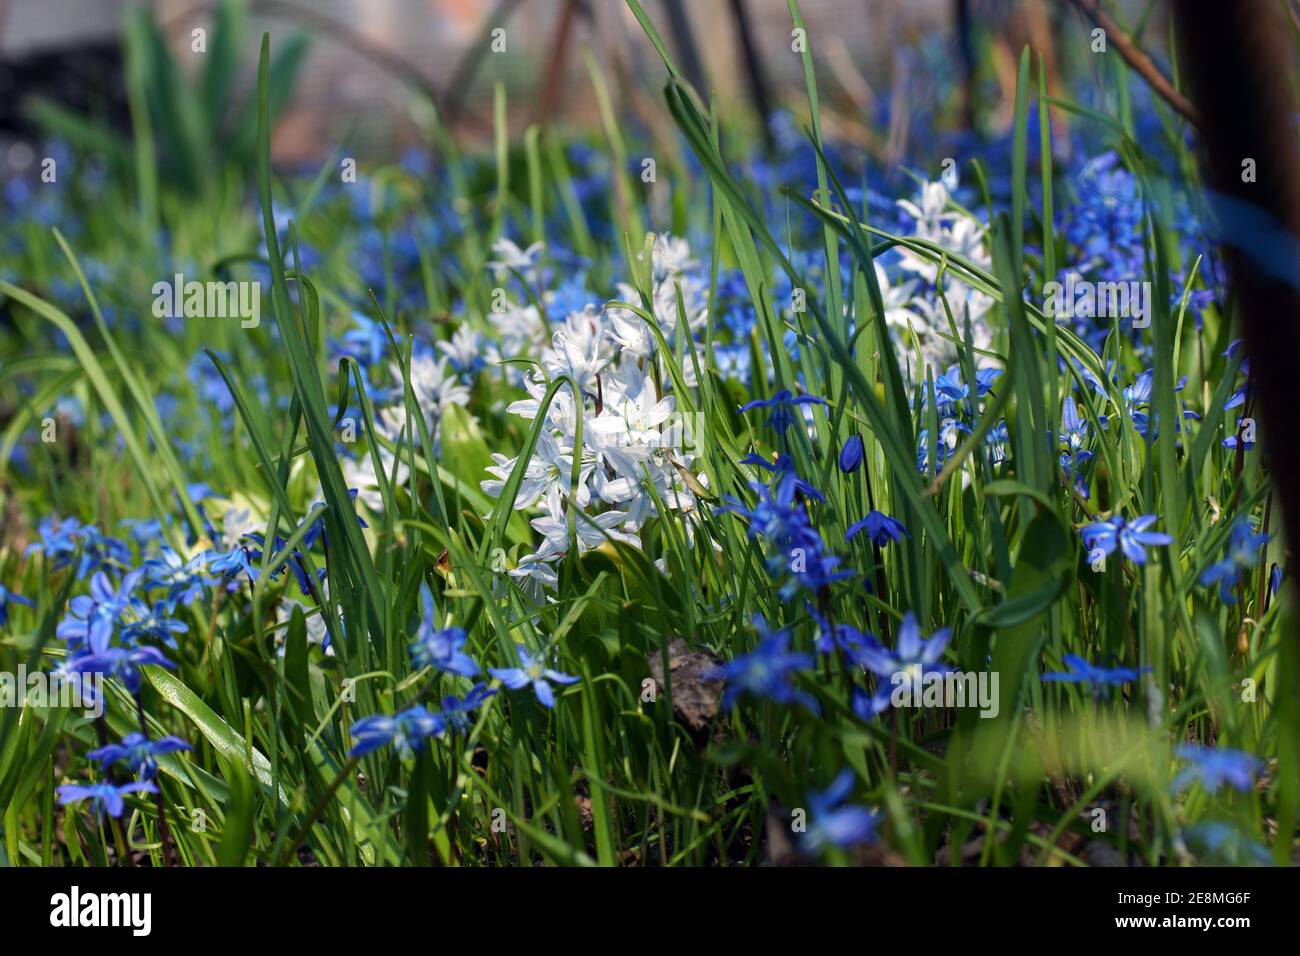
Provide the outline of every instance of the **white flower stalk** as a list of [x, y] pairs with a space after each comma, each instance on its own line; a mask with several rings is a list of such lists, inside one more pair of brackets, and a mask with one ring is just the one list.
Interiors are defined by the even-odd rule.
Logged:
[[[685, 240], [662, 234], [656, 238], [651, 250], [651, 305], [656, 327], [671, 350], [676, 354], [680, 335], [687, 354], [681, 366], [684, 383], [691, 387], [695, 387], [695, 364], [688, 353], [696, 348], [700, 366], [705, 367], [706, 360], [694, 337], [706, 325], [708, 284], [701, 278], [684, 270], [696, 266]], [[613, 342], [619, 350], [640, 358], [657, 360], [662, 378], [667, 379], [667, 368], [662, 356], [658, 356], [659, 343], [643, 318], [630, 310], [612, 308], [607, 310]], [[617, 286], [619, 300], [639, 304], [640, 296], [636, 289], [624, 282]], [[679, 330], [679, 293], [681, 314], [686, 318], [687, 330]]]
[[597, 379], [601, 372], [614, 358], [615, 348], [608, 335], [599, 311], [590, 306], [582, 312], [570, 314], [563, 327], [553, 335], [551, 347], [542, 353], [542, 363], [551, 377], [568, 376], [583, 394], [595, 395], [597, 391]]
[[[525, 465], [514, 506], [544, 511], [531, 524], [543, 537], [542, 545], [507, 572], [534, 599], [557, 583], [552, 564], [570, 550], [568, 515], [576, 506], [579, 554], [597, 547], [610, 538], [640, 548], [639, 531], [663, 509], [680, 515], [690, 541], [700, 514], [694, 489], [704, 486], [690, 470], [693, 458], [684, 445], [693, 438], [676, 421], [676, 398], [668, 391], [670, 378], [657, 340], [641, 317], [626, 309], [601, 310], [590, 306], [570, 314], [546, 344], [536, 344], [530, 354], [543, 366], [521, 381], [529, 397], [511, 402], [508, 411], [532, 422], [539, 416], [548, 381], [566, 375], [578, 389], [562, 386], [552, 396], [536, 446]], [[694, 265], [686, 241], [660, 235], [651, 249], [656, 324], [665, 341], [697, 348], [693, 333], [707, 318], [705, 285], [683, 270]], [[497, 453], [481, 486], [486, 494], [499, 499], [519, 460]], [[579, 480], [573, 483], [574, 456], [581, 425]], [[688, 327], [679, 329], [678, 288]], [[637, 302], [636, 291], [624, 285], [620, 293]]]
[[[958, 347], [951, 339], [953, 331], [936, 285], [940, 280], [938, 264], [912, 250], [900, 247], [900, 267], [925, 281], [924, 293], [912, 281], [891, 289], [883, 282], [880, 289], [886, 298], [886, 321], [895, 331], [904, 333], [897, 342], [900, 363], [910, 367], [915, 345], [919, 345], [923, 362], [938, 373], [957, 361]], [[985, 226], [961, 211], [948, 211], [949, 192], [941, 181], [924, 184], [918, 202], [899, 200], [897, 205], [915, 220], [915, 235], [966, 259], [982, 269], [992, 268]], [[942, 292], [957, 328], [957, 338], [963, 338], [968, 317], [974, 347], [986, 350], [992, 343], [992, 332], [985, 317], [994, 299], [957, 279], [951, 268], [942, 276]], [[978, 368], [998, 364], [985, 356], [973, 357]], [[918, 380], [924, 377], [925, 369], [913, 369], [912, 376]], [[877, 266], [878, 278], [884, 272]]]
[[555, 555], [532, 554], [521, 559], [516, 567], [507, 572], [509, 576], [535, 604], [541, 604], [547, 599], [546, 592], [558, 588], [558, 575], [552, 566], [546, 562], [554, 559]]
[[498, 281], [503, 282], [507, 280], [512, 272], [517, 273], [530, 288], [536, 286], [538, 279], [538, 260], [545, 247], [543, 242], [535, 242], [522, 250], [512, 240], [503, 237], [496, 240], [491, 249], [496, 258], [488, 263], [495, 273]]
[[[503, 303], [502, 311], [489, 311], [487, 318], [497, 335], [498, 343], [495, 350], [498, 356], [497, 360], [536, 357], [547, 342], [549, 333], [545, 320], [534, 305], [517, 305], [507, 299]], [[525, 383], [525, 371], [514, 365], [499, 366], [507, 382], [517, 386]]]
[[[456, 374], [447, 355], [426, 352], [413, 357], [410, 364], [411, 392], [437, 454], [440, 444], [440, 426], [447, 409], [454, 405], [467, 406], [470, 400], [470, 390]], [[394, 380], [396, 400], [394, 404], [379, 409], [375, 425], [378, 435], [372, 436], [385, 477], [400, 487], [409, 477], [408, 466], [395, 456], [387, 445], [400, 447], [406, 443], [419, 441], [418, 430], [408, 420], [401, 366], [390, 362], [390, 371]], [[347, 486], [358, 490], [357, 498], [367, 509], [377, 513], [383, 510], [381, 483], [370, 452], [342, 458], [341, 466]], [[463, 335], [458, 341], [454, 336], [450, 348], [458, 354], [469, 345]]]
[[[573, 457], [571, 445], [563, 445], [552, 435], [542, 433], [539, 437], [533, 456], [528, 462], [515, 502], [516, 509], [540, 504], [551, 514], [560, 514], [564, 498], [575, 497], [581, 507], [586, 507], [592, 499], [587, 481], [594, 466], [580, 463], [579, 480], [575, 495], [572, 483]], [[494, 465], [486, 470], [496, 478], [481, 482], [482, 491], [494, 497], [499, 497], [518, 459], [509, 459], [499, 454], [493, 454]]]
[[[432, 430], [441, 419], [446, 409], [451, 405], [467, 406], [470, 398], [469, 389], [458, 379], [445, 357], [439, 358], [431, 354], [413, 356], [410, 366], [410, 381], [417, 405]], [[401, 368], [394, 364], [391, 368], [397, 384], [402, 382]], [[404, 418], [404, 406], [396, 406], [401, 409]]]
[[[579, 555], [598, 548], [608, 540], [619, 541], [634, 547], [640, 548], [640, 541], [632, 534], [619, 530], [626, 519], [624, 512], [608, 511], [600, 514], [575, 517], [575, 532]], [[546, 515], [532, 520], [531, 524], [544, 538], [541, 553], [551, 554], [558, 558], [567, 555], [570, 540], [567, 514], [555, 515]]]
[[220, 551], [227, 552], [242, 544], [244, 535], [250, 533], [261, 533], [265, 528], [265, 521], [260, 521], [252, 514], [250, 509], [231, 507], [224, 512], [222, 522], [222, 532], [217, 546]]
[[480, 334], [467, 323], [463, 323], [454, 331], [450, 340], [437, 342], [436, 346], [446, 357], [458, 372], [472, 377], [480, 368], [489, 368], [497, 365], [501, 357], [494, 343]]

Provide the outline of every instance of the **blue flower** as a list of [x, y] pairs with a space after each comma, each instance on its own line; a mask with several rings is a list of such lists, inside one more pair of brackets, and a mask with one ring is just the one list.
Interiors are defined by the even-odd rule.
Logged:
[[876, 840], [876, 829], [883, 816], [858, 805], [846, 804], [856, 777], [850, 769], [844, 769], [826, 790], [808, 794], [808, 827], [800, 842], [808, 852], [816, 854], [830, 847], [845, 849]]
[[87, 757], [98, 762], [104, 770], [116, 763], [123, 763], [131, 773], [136, 774], [143, 780], [153, 780], [158, 769], [156, 758], [169, 753], [192, 749], [186, 742], [175, 736], [168, 736], [152, 742], [141, 733], [131, 733], [116, 744], [110, 744], [89, 752]]
[[1059, 442], [1064, 451], [1074, 454], [1082, 451], [1087, 441], [1088, 424], [1085, 418], [1080, 415], [1073, 397], [1067, 395], [1062, 404], [1062, 424], [1059, 436]]
[[57, 791], [59, 803], [64, 806], [86, 799], [91, 801], [92, 811], [97, 817], [106, 814], [117, 819], [125, 810], [124, 795], [134, 792], [157, 793], [158, 789], [154, 783], [147, 781], [134, 781], [119, 786], [106, 782], [86, 784], [69, 784], [60, 786]]
[[340, 354], [352, 356], [364, 370], [381, 362], [389, 345], [387, 336], [379, 322], [370, 319], [359, 311], [353, 311], [351, 318], [356, 328], [346, 331], [339, 342]]
[[855, 472], [860, 466], [863, 458], [864, 450], [864, 441], [860, 433], [854, 433], [844, 442], [839, 456], [838, 463], [840, 470], [846, 474]]
[[538, 700], [544, 707], [553, 708], [555, 701], [554, 693], [548, 681], [564, 685], [576, 683], [580, 678], [572, 675], [568, 675], [546, 667], [543, 658], [532, 658], [522, 645], [516, 645], [520, 663], [520, 667], [510, 668], [492, 668], [489, 673], [495, 678], [500, 680], [510, 689], [517, 690], [531, 685]]
[[990, 460], [993, 465], [998, 465], [1007, 459], [1010, 439], [1006, 421], [1002, 420], [991, 428], [985, 437], [985, 444], [989, 452]]
[[463, 698], [450, 695], [443, 697], [441, 713], [448, 729], [455, 733], [465, 734], [470, 731], [472, 724], [471, 715], [489, 698], [497, 692], [488, 688], [484, 683], [480, 682], [475, 684]]
[[[328, 548], [328, 540], [325, 534], [325, 514], [326, 504], [324, 499], [313, 503], [309, 511], [308, 516], [319, 511], [319, 515], [309, 528], [302, 539], [302, 548], [309, 550], [313, 547], [318, 539], [324, 539]], [[348, 495], [351, 502], [355, 503], [360, 489], [348, 489]], [[360, 515], [355, 515], [360, 528], [365, 529], [369, 526]]]
[[39, 522], [37, 533], [40, 539], [28, 545], [23, 554], [43, 553], [56, 569], [66, 566], [79, 547], [80, 522], [72, 517], [62, 520], [46, 517]]
[[1079, 201], [1071, 206], [1062, 231], [1071, 245], [1077, 247], [1080, 261], [1097, 261], [1100, 272], [1117, 278], [1135, 275], [1140, 268], [1144, 246], [1143, 213], [1145, 206], [1136, 177], [1123, 166], [1115, 153], [1108, 151], [1088, 161], [1076, 180]]
[[[313, 585], [306, 570], [303, 557], [300, 551], [294, 551], [285, 565], [295, 577], [302, 595], [315, 597]], [[266, 544], [263, 535], [251, 532], [243, 536], [257, 543], [258, 548], [248, 548], [248, 557], [250, 561], [261, 561]], [[284, 538], [277, 535], [273, 544], [272, 554], [282, 551], [288, 545]], [[326, 569], [322, 567], [317, 570], [317, 579], [323, 581], [326, 575]], [[273, 581], [276, 575], [272, 575]]]
[[130, 551], [126, 544], [118, 539], [106, 536], [95, 526], [84, 526], [75, 518], [69, 518], [61, 521], [47, 517], [41, 520], [38, 527], [39, 541], [29, 544], [24, 554], [43, 553], [56, 570], [68, 566], [73, 556], [80, 550], [81, 558], [76, 573], [77, 579], [82, 579], [91, 571], [105, 563], [126, 564], [130, 559]]
[[725, 379], [734, 379], [741, 382], [748, 381], [751, 375], [752, 359], [748, 347], [741, 345], [714, 342], [714, 366], [719, 375]]
[[131, 559], [130, 548], [119, 539], [103, 534], [97, 526], [87, 525], [81, 528], [79, 534], [81, 543], [82, 555], [75, 575], [79, 579], [84, 579], [87, 574], [104, 565], [126, 565]]
[[1259, 553], [1270, 538], [1267, 534], [1255, 534], [1250, 518], [1243, 516], [1236, 521], [1231, 529], [1227, 552], [1223, 559], [1209, 566], [1200, 576], [1200, 584], [1207, 587], [1219, 583], [1221, 600], [1228, 604], [1234, 604], [1236, 599], [1231, 590], [1239, 584], [1243, 574], [1250, 570], [1259, 559]]
[[1132, 668], [1105, 668], [1094, 666], [1080, 656], [1066, 654], [1062, 659], [1069, 670], [1062, 672], [1043, 673], [1041, 680], [1051, 682], [1084, 683], [1093, 687], [1095, 694], [1099, 697], [1107, 696], [1112, 686], [1119, 686], [1137, 680], [1140, 674], [1151, 671], [1152, 667]]
[[[922, 475], [927, 474], [930, 464], [930, 452], [929, 431], [927, 427], [919, 431], [917, 435], [917, 469]], [[953, 419], [947, 419], [941, 425], [941, 438], [934, 451], [935, 456], [934, 467], [936, 472], [942, 468], [951, 450], [947, 442], [943, 440], [944, 432], [950, 430], [944, 426], [952, 426], [957, 431], [961, 431], [963, 427], [957, 425]]]
[[[1151, 401], [1154, 379], [1152, 370], [1146, 370], [1140, 374], [1133, 384], [1124, 388], [1122, 393], [1127, 415], [1132, 422], [1136, 431], [1145, 439], [1153, 441], [1157, 437], [1158, 429], [1152, 427], [1148, 410]], [[1186, 383], [1186, 377], [1182, 377], [1175, 385], [1175, 392], [1181, 391]], [[1197, 417], [1194, 413], [1183, 411], [1183, 418], [1193, 418]], [[1182, 432], [1181, 423], [1175, 420], [1175, 432]], [[1108, 423], [1102, 418], [1103, 427]]]
[[[939, 416], [956, 416], [962, 413], [962, 406], [970, 396], [970, 389], [961, 379], [959, 366], [953, 365], [948, 368], [947, 372], [934, 380], [935, 405]], [[985, 368], [976, 372], [976, 398], [982, 398], [990, 392], [997, 378], [1004, 371], [994, 368]]]
[[1270, 865], [1272, 858], [1267, 848], [1246, 838], [1236, 826], [1223, 821], [1205, 821], [1189, 828], [1184, 833], [1186, 840], [1203, 855], [1210, 858], [1207, 862], [1228, 866], [1257, 865]]
[[1173, 781], [1172, 788], [1175, 792], [1182, 791], [1194, 782], [1198, 782], [1207, 793], [1213, 794], [1225, 783], [1239, 791], [1245, 792], [1251, 789], [1255, 775], [1263, 768], [1263, 761], [1247, 752], [1225, 748], [1216, 749], [1187, 744], [1176, 747], [1176, 755], [1191, 762]]
[[144, 574], [143, 569], [135, 569], [124, 576], [116, 588], [104, 571], [96, 572], [90, 581], [90, 595], [78, 595], [69, 601], [69, 615], [56, 627], [56, 635], [69, 643], [70, 649], [88, 648], [101, 649], [107, 646], [115, 627], [126, 617], [137, 619], [144, 604], [133, 595]]
[[824, 501], [825, 497], [821, 492], [798, 475], [792, 458], [785, 454], [778, 455], [774, 461], [770, 462], [758, 455], [751, 453], [740, 460], [739, 464], [747, 464], [762, 468], [777, 478], [775, 493], [781, 497], [786, 497], [793, 501], [794, 492], [815, 501]]
[[[216, 496], [209, 485], [205, 481], [186, 484], [186, 493], [196, 505], [200, 504], [205, 500]], [[179, 495], [176, 495], [176, 499], [179, 503]]]
[[806, 394], [796, 396], [788, 390], [779, 391], [769, 399], [753, 400], [740, 407], [739, 411], [743, 413], [755, 408], [770, 408], [772, 410], [766, 422], [784, 439], [786, 431], [796, 422], [790, 410], [800, 405], [827, 404], [823, 398]]
[[1083, 543], [1090, 553], [1099, 550], [1106, 555], [1114, 553], [1117, 548], [1133, 563], [1141, 565], [1146, 561], [1145, 547], [1167, 545], [1173, 542], [1171, 535], [1147, 530], [1157, 521], [1157, 515], [1149, 514], [1138, 517], [1129, 523], [1120, 515], [1104, 520], [1099, 517], [1092, 523], [1079, 530]]
[[208, 553], [210, 571], [222, 575], [222, 579], [232, 579], [230, 586], [233, 590], [237, 583], [233, 580], [241, 571], [245, 573], [251, 582], [255, 582], [258, 575], [258, 570], [252, 563], [252, 550], [241, 544], [237, 544], [228, 551], [224, 552], [212, 551]]
[[34, 602], [23, 596], [7, 589], [0, 583], [0, 628], [8, 625], [9, 603], [21, 604], [30, 607], [35, 607]]
[[[1195, 319], [1198, 329], [1202, 326], [1204, 310], [1215, 303], [1214, 291], [1210, 289], [1193, 288], [1188, 290], [1187, 299], [1187, 310]], [[1182, 307], [1183, 294], [1182, 290], [1186, 285], [1185, 278], [1171, 272], [1171, 285], [1170, 306], [1171, 312], [1175, 312]]]
[[[190, 361], [186, 374], [200, 399], [213, 405], [221, 416], [224, 424], [233, 424], [233, 414], [236, 404], [224, 379], [206, 353], [201, 351]], [[228, 362], [230, 358], [229, 354], [218, 353], [223, 362]]]
[[171, 547], [163, 546], [157, 556], [145, 561], [142, 566], [145, 576], [145, 587], [158, 587], [167, 589], [167, 601], [169, 610], [180, 604], [188, 604], [196, 598], [202, 596], [204, 588], [214, 582], [203, 574], [207, 560], [207, 553], [200, 553], [187, 561]]
[[479, 665], [461, 650], [468, 639], [465, 629], [451, 627], [440, 629], [436, 627], [434, 619], [436, 613], [432, 597], [427, 585], [421, 585], [421, 599], [423, 607], [423, 618], [415, 638], [409, 649], [413, 666], [418, 669], [431, 667], [436, 670], [472, 678], [479, 673]]
[[999, 377], [1005, 373], [1003, 369], [994, 367], [978, 368], [975, 375], [978, 399], [984, 397], [991, 392], [994, 384]]
[[416, 705], [393, 715], [375, 715], [364, 718], [354, 723], [351, 729], [351, 736], [355, 740], [349, 756], [356, 757], [364, 755], [387, 745], [394, 745], [402, 757], [410, 756], [414, 750], [423, 748], [428, 738], [441, 735], [446, 727], [440, 715], [430, 713], [422, 706]]
[[175, 634], [188, 632], [188, 626], [183, 622], [170, 616], [172, 612], [167, 601], [154, 602], [153, 608], [147, 608], [141, 603], [135, 610], [137, 615], [124, 626], [122, 633], [123, 640], [132, 642], [142, 637], [151, 638], [174, 648], [176, 647]]
[[[1228, 398], [1223, 407], [1225, 411], [1245, 404], [1247, 396], [1247, 391], [1249, 384], [1249, 358], [1243, 358], [1238, 367], [1238, 371], [1246, 381]], [[1234, 358], [1243, 344], [1243, 340], [1237, 339], [1232, 341], [1222, 355], [1230, 359]]]
[[809, 654], [789, 651], [790, 632], [785, 629], [770, 632], [761, 617], [753, 621], [759, 636], [759, 643], [751, 653], [738, 656], [713, 671], [715, 678], [726, 681], [723, 706], [729, 708], [744, 694], [782, 704], [798, 703], [815, 713], [819, 710], [817, 702], [810, 694], [796, 689], [791, 682], [794, 676], [813, 667], [815, 661]]
[[547, 318], [554, 322], [563, 322], [571, 313], [583, 311], [588, 304], [596, 304], [597, 297], [587, 290], [584, 272], [579, 272], [562, 281], [547, 296], [546, 306]]
[[127, 528], [130, 536], [140, 547], [142, 552], [151, 546], [162, 541], [163, 533], [163, 526], [161, 521], [157, 519], [126, 519], [121, 522], [122, 526]]
[[786, 456], [782, 456], [772, 468], [779, 474], [772, 489], [754, 481], [750, 484], [760, 499], [751, 509], [729, 495], [718, 509], [718, 513], [734, 513], [749, 520], [748, 534], [752, 538], [763, 538], [769, 545], [767, 568], [773, 578], [782, 582], [779, 593], [783, 599], [789, 600], [801, 586], [816, 592], [839, 580], [856, 576], [853, 572], [837, 570], [841, 558], [827, 553], [819, 532], [811, 525], [805, 504], [796, 500], [796, 492], [807, 486], [795, 473]]
[[1252, 451], [1256, 442], [1247, 437], [1248, 434], [1253, 434], [1253, 430], [1244, 430], [1246, 418], [1238, 418], [1236, 422], [1236, 432], [1227, 436], [1222, 439], [1222, 446], [1235, 451], [1239, 446], [1246, 451]]
[[878, 677], [876, 690], [870, 699], [858, 702], [872, 715], [877, 715], [890, 708], [892, 695], [899, 674], [910, 687], [912, 700], [922, 699], [926, 675], [945, 674], [951, 669], [939, 662], [952, 634], [949, 628], [940, 629], [929, 638], [923, 638], [915, 615], [909, 610], [899, 627], [896, 650], [892, 651], [879, 645], [865, 649], [860, 656], [862, 665]]
[[855, 665], [862, 667], [861, 656], [865, 650], [880, 647], [873, 635], [844, 622], [838, 622], [832, 627], [829, 621], [810, 603], [807, 608], [818, 626], [816, 645], [817, 653], [828, 654], [842, 652]]
[[118, 679], [133, 696], [139, 692], [142, 678], [140, 667], [151, 665], [174, 669], [173, 665], [159, 649], [149, 646], [130, 648], [113, 646], [72, 657], [67, 663], [65, 669], [69, 674], [100, 674]]
[[1065, 481], [1070, 484], [1085, 498], [1090, 497], [1090, 487], [1088, 481], [1079, 468], [1080, 463], [1085, 462], [1093, 457], [1093, 453], [1085, 450], [1073, 451], [1065, 450], [1060, 453], [1060, 465], [1063, 472]]
[[910, 536], [904, 525], [895, 519], [873, 508], [865, 518], [850, 526], [846, 533], [846, 542], [852, 540], [857, 534], [865, 529], [870, 540], [878, 547]]

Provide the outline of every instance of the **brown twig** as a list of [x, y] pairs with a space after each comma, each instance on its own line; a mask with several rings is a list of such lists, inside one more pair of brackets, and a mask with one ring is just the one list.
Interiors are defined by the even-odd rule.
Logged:
[[579, 0], [565, 0], [564, 8], [552, 42], [545, 70], [540, 105], [541, 121], [546, 122], [554, 113], [563, 77], [564, 66], [573, 26], [578, 14], [580, 4]]
[[1196, 107], [1173, 86], [1147, 54], [1132, 41], [1118, 24], [1104, 11], [1099, 0], [1072, 0], [1075, 6], [1106, 32], [1107, 42], [1111, 43], [1130, 67], [1142, 76], [1154, 91], [1182, 116], [1197, 126], [1201, 126], [1202, 120]]
[[[334, 40], [391, 73], [400, 77], [437, 103], [441, 103], [441, 98], [431, 82], [420, 69], [403, 57], [382, 45], [374, 42], [345, 23], [291, 0], [256, 0], [254, 8], [257, 13], [301, 23]], [[212, 0], [201, 0], [163, 23], [163, 30], [170, 33], [179, 24], [187, 23], [213, 6]]]

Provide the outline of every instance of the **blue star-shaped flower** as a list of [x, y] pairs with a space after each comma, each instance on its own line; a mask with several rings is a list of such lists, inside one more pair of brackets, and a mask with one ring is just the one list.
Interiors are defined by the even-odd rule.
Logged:
[[1251, 789], [1255, 776], [1263, 768], [1263, 761], [1251, 754], [1243, 751], [1226, 748], [1209, 748], [1185, 743], [1176, 749], [1177, 756], [1190, 762], [1173, 781], [1172, 788], [1175, 792], [1183, 790], [1197, 781], [1207, 793], [1214, 794], [1225, 783], [1239, 791], [1245, 792]]
[[1231, 590], [1237, 586], [1243, 575], [1253, 567], [1259, 559], [1259, 552], [1269, 540], [1268, 534], [1255, 533], [1249, 517], [1241, 517], [1232, 526], [1226, 555], [1223, 559], [1209, 566], [1200, 576], [1200, 584], [1204, 587], [1219, 583], [1221, 599], [1228, 604], [1234, 604], [1236, 599]]
[[1041, 680], [1049, 682], [1084, 683], [1092, 686], [1096, 695], [1100, 697], [1107, 695], [1111, 687], [1118, 686], [1137, 680], [1140, 674], [1151, 671], [1152, 667], [1132, 668], [1106, 668], [1095, 666], [1079, 656], [1066, 654], [1062, 659], [1069, 670], [1062, 672], [1052, 672], [1043, 674]]
[[123, 763], [131, 773], [136, 774], [143, 780], [153, 780], [158, 770], [156, 758], [169, 753], [192, 749], [186, 742], [175, 736], [167, 736], [152, 742], [139, 732], [129, 734], [116, 744], [109, 744], [89, 752], [87, 756], [96, 761], [105, 769], [117, 763]]
[[848, 849], [854, 846], [876, 841], [875, 830], [883, 816], [863, 807], [846, 803], [856, 777], [850, 769], [844, 769], [826, 790], [808, 794], [808, 827], [800, 843], [810, 853], [819, 853], [830, 847]]
[[59, 803], [64, 806], [83, 800], [90, 800], [93, 813], [101, 818], [104, 814], [118, 819], [125, 810], [124, 795], [134, 792], [158, 793], [157, 785], [148, 781], [133, 781], [119, 786], [106, 782], [87, 784], [69, 784], [60, 786], [57, 791]]
[[939, 662], [952, 634], [951, 629], [943, 628], [927, 639], [922, 637], [919, 625], [913, 613], [909, 611], [905, 616], [898, 631], [897, 648], [893, 651], [882, 646], [868, 647], [861, 652], [860, 658], [863, 665], [879, 678], [876, 691], [869, 699], [861, 693], [855, 698], [854, 706], [860, 717], [868, 719], [885, 711], [891, 706], [891, 699], [897, 674], [909, 682], [913, 700], [920, 700], [923, 695], [925, 678], [929, 674], [946, 674], [950, 669]]
[[850, 526], [846, 532], [845, 541], [849, 541], [864, 529], [875, 546], [880, 547], [904, 537], [911, 537], [903, 524], [895, 519], [873, 508], [865, 518]]
[[13, 603], [31, 607], [35, 606], [34, 602], [27, 598], [0, 585], [0, 628], [8, 625], [9, 605]]
[[766, 422], [783, 438], [786, 432], [796, 421], [791, 410], [800, 405], [826, 404], [825, 399], [812, 395], [804, 394], [796, 396], [790, 391], [783, 389], [768, 399], [753, 400], [740, 407], [739, 411], [743, 413], [755, 408], [765, 408], [772, 409]]
[[549, 682], [565, 685], [576, 683], [580, 678], [545, 667], [545, 661], [540, 657], [534, 659], [522, 645], [516, 645], [520, 663], [520, 667], [508, 668], [490, 668], [490, 674], [504, 683], [506, 687], [516, 690], [531, 686], [539, 702], [548, 709], [554, 707], [555, 697]]
[[422, 748], [428, 739], [443, 734], [446, 725], [439, 715], [431, 713], [421, 706], [416, 705], [393, 715], [373, 715], [359, 720], [352, 725], [351, 732], [354, 744], [349, 753], [354, 757], [362, 756], [387, 745], [394, 745], [401, 756], [408, 757], [416, 750]]
[[805, 692], [797, 690], [792, 683], [793, 676], [814, 666], [814, 660], [809, 654], [789, 651], [790, 632], [785, 629], [770, 632], [762, 618], [757, 618], [754, 623], [759, 636], [759, 643], [751, 653], [738, 656], [714, 671], [714, 676], [727, 682], [722, 706], [730, 708], [739, 697], [745, 694], [783, 704], [798, 703], [815, 713], [819, 710], [816, 699]]
[[1120, 515], [1107, 519], [1097, 518], [1094, 522], [1082, 528], [1080, 532], [1084, 545], [1090, 553], [1100, 550], [1104, 555], [1110, 555], [1118, 549], [1133, 563], [1143, 565], [1146, 560], [1145, 547], [1167, 545], [1174, 541], [1169, 534], [1147, 530], [1158, 520], [1156, 515], [1148, 513], [1129, 522]]
[[458, 627], [437, 628], [434, 619], [436, 613], [431, 593], [426, 585], [421, 585], [423, 616], [419, 629], [409, 649], [413, 665], [419, 669], [430, 667], [436, 670], [472, 678], [480, 673], [479, 665], [462, 650], [468, 638], [466, 631]]

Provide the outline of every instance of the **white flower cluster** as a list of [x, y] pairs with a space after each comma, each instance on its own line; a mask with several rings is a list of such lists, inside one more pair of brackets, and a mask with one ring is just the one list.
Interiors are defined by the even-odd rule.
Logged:
[[[685, 348], [698, 348], [694, 337], [707, 323], [707, 282], [693, 270], [698, 264], [691, 256], [686, 240], [663, 234], [656, 237], [651, 250], [651, 297], [656, 324], [668, 346], [676, 352], [678, 347], [679, 325], [678, 296], [681, 300], [681, 314], [686, 317], [688, 329], [681, 345]], [[667, 371], [661, 357], [656, 357], [657, 340], [647, 325], [636, 313], [615, 308], [608, 310], [611, 341], [617, 347], [643, 359], [657, 360], [660, 374], [666, 377]], [[695, 364], [686, 353], [681, 368], [684, 383], [692, 387], [696, 386]], [[620, 300], [638, 304], [639, 296], [632, 286], [620, 282], [618, 289]]]
[[[538, 601], [557, 582], [553, 564], [570, 549], [569, 512], [576, 507], [575, 526], [579, 554], [598, 547], [609, 539], [640, 547], [638, 532], [664, 508], [682, 516], [688, 540], [700, 513], [694, 491], [705, 483], [691, 472], [693, 443], [699, 437], [680, 420], [660, 344], [639, 315], [626, 309], [588, 307], [570, 314], [545, 345], [535, 347], [543, 325], [534, 308], [512, 308], [489, 315], [500, 334], [502, 354], [535, 355], [541, 366], [521, 381], [530, 397], [511, 403], [506, 410], [531, 422], [540, 414], [548, 382], [564, 375], [578, 391], [578, 401], [567, 382], [554, 395], [513, 505], [516, 509], [541, 508], [542, 514], [530, 523], [542, 537], [541, 545], [508, 574]], [[691, 330], [701, 327], [706, 317], [706, 287], [690, 273], [689, 249], [684, 241], [666, 235], [657, 237], [650, 254], [654, 319], [667, 345], [677, 349], [680, 287], [681, 309]], [[495, 453], [483, 491], [498, 498], [519, 459]], [[632, 287], [619, 286], [625, 301], [636, 303], [641, 299]], [[683, 380], [689, 388], [695, 377], [683, 369]], [[690, 334], [680, 345], [699, 348]], [[575, 484], [574, 455], [579, 455]]]
[[[438, 446], [439, 426], [446, 409], [452, 405], [467, 406], [470, 398], [469, 388], [458, 378], [453, 364], [460, 351], [477, 352], [477, 335], [464, 326], [449, 343], [438, 342], [444, 355], [429, 351], [413, 354], [410, 366], [410, 381], [416, 404], [436, 450]], [[399, 448], [404, 442], [418, 441], [418, 431], [408, 423], [401, 368], [394, 362], [389, 366], [394, 380], [394, 403], [378, 409], [374, 428], [382, 439]], [[358, 489], [358, 500], [375, 513], [383, 510], [383, 501], [372, 457], [368, 454], [342, 458], [342, 470], [347, 487]], [[400, 487], [408, 478], [408, 467], [381, 441], [376, 447], [384, 474]], [[466, 339], [462, 332], [468, 332], [470, 339]]]
[[[957, 347], [951, 340], [953, 330], [935, 287], [939, 265], [912, 250], [901, 247], [901, 269], [918, 277], [892, 286], [880, 265], [875, 266], [889, 326], [900, 335], [897, 344], [900, 361], [906, 366], [914, 356], [915, 343], [919, 345], [924, 363], [939, 373], [957, 361]], [[987, 248], [985, 226], [964, 212], [948, 211], [949, 193], [942, 181], [924, 184], [918, 203], [899, 199], [898, 206], [915, 221], [914, 234], [989, 271], [992, 259]], [[951, 269], [943, 275], [943, 289], [956, 324], [958, 338], [964, 337], [966, 320], [969, 315], [974, 346], [978, 349], [990, 348], [993, 334], [985, 317], [994, 299], [958, 280]], [[977, 367], [997, 364], [986, 356], [976, 356]], [[914, 376], [924, 378], [924, 369], [915, 369]]]

